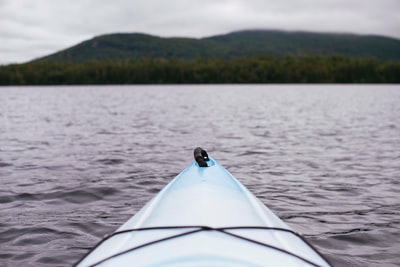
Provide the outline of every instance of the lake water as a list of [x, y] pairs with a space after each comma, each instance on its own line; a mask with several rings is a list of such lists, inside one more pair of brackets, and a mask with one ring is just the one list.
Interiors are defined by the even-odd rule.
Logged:
[[165, 86], [7, 87], [0, 88], [0, 266], [69, 266], [74, 263], [105, 235], [112, 232], [136, 212], [188, 164], [192, 162], [192, 148], [202, 146], [279, 216], [295, 230], [300, 232], [336, 266], [400, 266], [400, 85], [242, 85], [176, 86]]

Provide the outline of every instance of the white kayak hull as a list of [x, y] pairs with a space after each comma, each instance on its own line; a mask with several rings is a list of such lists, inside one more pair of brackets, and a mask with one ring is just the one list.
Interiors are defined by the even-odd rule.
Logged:
[[136, 214], [118, 229], [115, 234], [105, 240], [81, 260], [77, 266], [304, 266], [330, 266], [328, 262], [300, 236], [295, 233], [269, 209], [214, 159], [210, 158], [207, 162], [208, 167], [200, 167], [196, 161], [185, 169]]

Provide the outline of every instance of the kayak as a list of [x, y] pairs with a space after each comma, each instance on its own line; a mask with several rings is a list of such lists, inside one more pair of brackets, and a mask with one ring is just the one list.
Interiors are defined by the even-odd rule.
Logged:
[[78, 266], [231, 266], [299, 266], [303, 267], [314, 266], [331, 266], [328, 261], [299, 234], [295, 232], [280, 219], [231, 174], [204, 150], [197, 147], [194, 151], [195, 160], [166, 186], [135, 215], [113, 233], [104, 239], [75, 265]]

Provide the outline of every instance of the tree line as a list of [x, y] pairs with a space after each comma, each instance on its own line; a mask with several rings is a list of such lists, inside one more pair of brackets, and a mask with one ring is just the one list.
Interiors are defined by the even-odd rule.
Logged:
[[387, 61], [369, 58], [353, 58], [342, 56], [321, 57], [317, 56], [308, 56], [306, 57], [251, 57], [227, 60], [219, 59], [179, 60], [155, 59], [129, 60], [95, 61], [80, 63], [58, 62], [35, 62], [31, 63], [0, 66], [0, 85], [63, 85], [86, 84], [171, 84], [246, 83], [400, 83], [400, 62]]

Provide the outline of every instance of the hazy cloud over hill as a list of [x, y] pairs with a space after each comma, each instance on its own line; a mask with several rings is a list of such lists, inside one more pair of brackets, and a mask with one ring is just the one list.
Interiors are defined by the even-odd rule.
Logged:
[[110, 1], [100, 0], [58, 1], [42, 0], [38, 1], [30, 0], [0, 0], [0, 64], [23, 62], [60, 50], [97, 35], [115, 32], [143, 32], [163, 36], [176, 36], [203, 37], [243, 29], [272, 29], [359, 33], [364, 34], [377, 34], [400, 38], [400, 0], [393, 0], [367, 1], [363, 0], [287, 0], [283, 1], [267, 0], [172, 0], [168, 1], [150, 0], [145, 1], [131, 0], [118, 0]]

